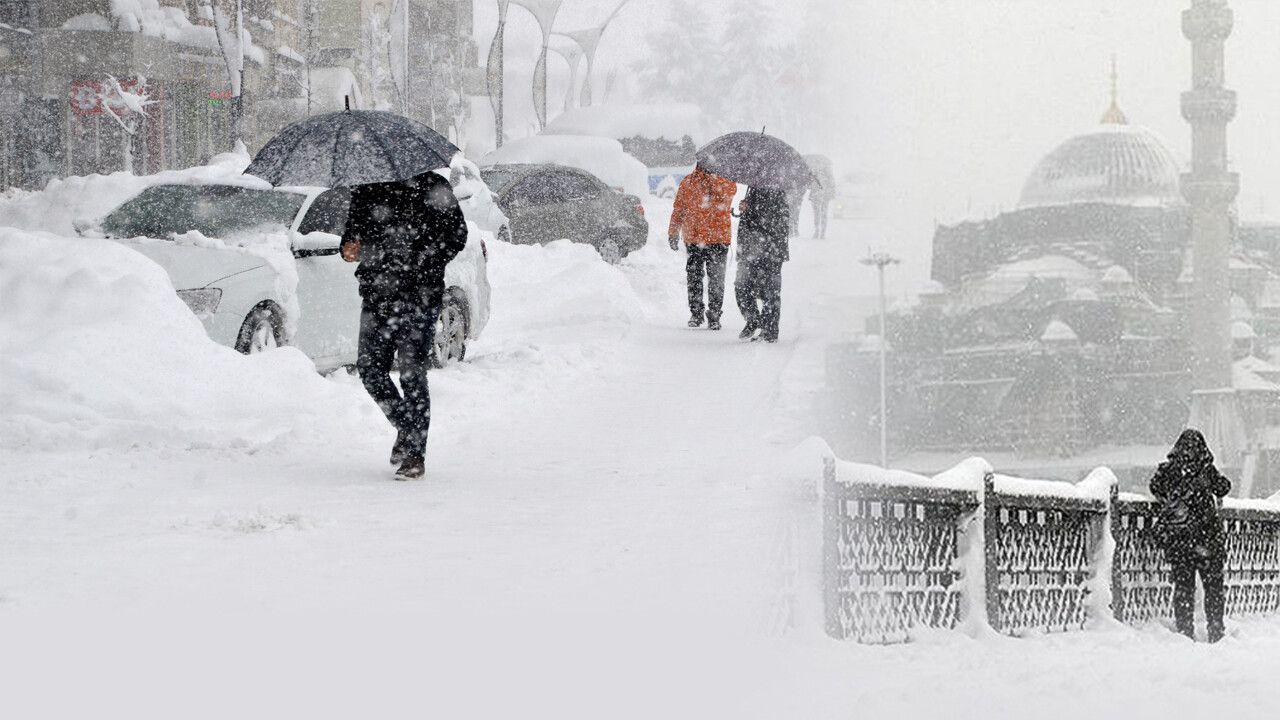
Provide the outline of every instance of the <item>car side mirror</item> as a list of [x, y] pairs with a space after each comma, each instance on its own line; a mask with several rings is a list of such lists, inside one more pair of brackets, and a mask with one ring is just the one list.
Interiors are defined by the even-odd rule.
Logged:
[[334, 234], [320, 231], [316, 231], [302, 235], [295, 235], [293, 246], [293, 253], [295, 257], [304, 257], [334, 255], [339, 253], [342, 238]]

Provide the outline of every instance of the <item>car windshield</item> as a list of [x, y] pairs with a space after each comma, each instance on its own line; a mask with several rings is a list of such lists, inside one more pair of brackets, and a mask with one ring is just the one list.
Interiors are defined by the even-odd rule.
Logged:
[[517, 173], [507, 170], [503, 170], [487, 168], [481, 170], [481, 176], [485, 183], [492, 192], [499, 193], [503, 191], [517, 177]]
[[224, 238], [262, 227], [290, 228], [305, 198], [303, 194], [223, 185], [161, 185], [149, 188], [108, 215], [103, 223], [103, 231], [112, 237], [137, 237], [166, 238], [196, 230], [207, 237]]

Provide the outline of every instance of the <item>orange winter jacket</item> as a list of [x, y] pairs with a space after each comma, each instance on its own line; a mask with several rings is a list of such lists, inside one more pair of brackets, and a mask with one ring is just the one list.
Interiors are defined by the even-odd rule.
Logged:
[[668, 233], [669, 238], [682, 234], [686, 244], [705, 245], [727, 245], [731, 243], [731, 207], [737, 184], [727, 179], [707, 172], [696, 166], [693, 172], [681, 181], [676, 195]]

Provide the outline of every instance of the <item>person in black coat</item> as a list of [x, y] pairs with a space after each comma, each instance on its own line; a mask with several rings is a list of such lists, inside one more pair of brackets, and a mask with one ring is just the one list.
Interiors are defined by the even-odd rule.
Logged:
[[[404, 181], [362, 185], [352, 188], [350, 208], [341, 246], [344, 260], [360, 263], [356, 271], [362, 301], [357, 366], [363, 385], [399, 432], [391, 454], [391, 464], [399, 464], [397, 479], [419, 479], [424, 473], [424, 456], [430, 421], [430, 399], [426, 373], [437, 320], [443, 302], [445, 266], [466, 246], [467, 230], [464, 215], [447, 180], [432, 171]], [[391, 381], [390, 372], [398, 353], [402, 394]]]
[[790, 223], [790, 211], [786, 192], [778, 189], [751, 187], [740, 205], [740, 222], [738, 232], [738, 266], [735, 288], [737, 302], [746, 324], [739, 337], [743, 339], [756, 339], [755, 334], [759, 330], [759, 338], [769, 342], [778, 341], [781, 309], [782, 264], [789, 259], [788, 235]]
[[1230, 491], [1231, 483], [1215, 468], [1213, 456], [1199, 430], [1189, 429], [1183, 431], [1164, 462], [1160, 464], [1150, 482], [1150, 490], [1160, 503], [1155, 526], [1172, 569], [1174, 614], [1178, 632], [1194, 637], [1194, 612], [1195, 578], [1198, 573], [1205, 593], [1208, 639], [1214, 643], [1222, 637], [1224, 630], [1224, 573], [1225, 549], [1222, 522], [1218, 512], [1219, 500]]

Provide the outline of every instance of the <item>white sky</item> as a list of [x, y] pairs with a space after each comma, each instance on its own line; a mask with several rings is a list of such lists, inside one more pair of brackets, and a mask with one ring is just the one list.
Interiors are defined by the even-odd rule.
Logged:
[[[1191, 0], [776, 0], [783, 34], [797, 31], [812, 6], [830, 19], [810, 42], [820, 43], [831, 53], [825, 83], [829, 105], [814, 112], [815, 131], [842, 172], [857, 171], [881, 175], [882, 236], [850, 239], [871, 246], [891, 246], [908, 261], [898, 270], [900, 290], [915, 286], [926, 277], [934, 219], [947, 222], [968, 216], [985, 217], [1012, 206], [1032, 165], [1062, 140], [1095, 126], [1108, 103], [1110, 54], [1119, 56], [1121, 106], [1132, 122], [1153, 128], [1185, 160], [1189, 155], [1189, 128], [1179, 114], [1179, 95], [1190, 83], [1190, 46], [1180, 33], [1180, 12]], [[1280, 0], [1231, 0], [1237, 26], [1227, 45], [1228, 85], [1240, 94], [1240, 112], [1228, 129], [1231, 159], [1243, 182], [1239, 204], [1243, 217], [1280, 213]], [[644, 58], [644, 36], [666, 17], [666, 0], [631, 0], [607, 31], [598, 60], [598, 73]], [[534, 64], [538, 39], [537, 27], [527, 11], [512, 7], [508, 32], [508, 68]], [[557, 28], [578, 28], [607, 15], [617, 0], [565, 0]], [[496, 1], [476, 0], [476, 32], [483, 60], [495, 25]], [[705, 0], [713, 15], [726, 16], [735, 5], [731, 0]], [[567, 70], [558, 58], [551, 63], [552, 82]]]
[[[1189, 158], [1191, 132], [1179, 112], [1179, 96], [1190, 83], [1190, 45], [1181, 35], [1180, 12], [1190, 0], [831, 0], [833, 67], [842, 69], [830, 77], [832, 106], [820, 115], [841, 120], [827, 133], [843, 168], [857, 167], [885, 175], [885, 240], [909, 261], [900, 270], [913, 286], [926, 276], [933, 219], [949, 222], [964, 216], [987, 216], [1015, 204], [1022, 183], [1035, 162], [1065, 138], [1095, 126], [1108, 104], [1110, 54], [1118, 55], [1121, 105], [1131, 123], [1146, 125], [1160, 134], [1183, 159]], [[1227, 45], [1227, 85], [1239, 92], [1241, 109], [1228, 130], [1230, 158], [1243, 183], [1239, 205], [1243, 216], [1280, 215], [1280, 115], [1280, 3], [1275, 0], [1232, 0], [1237, 26]]]

